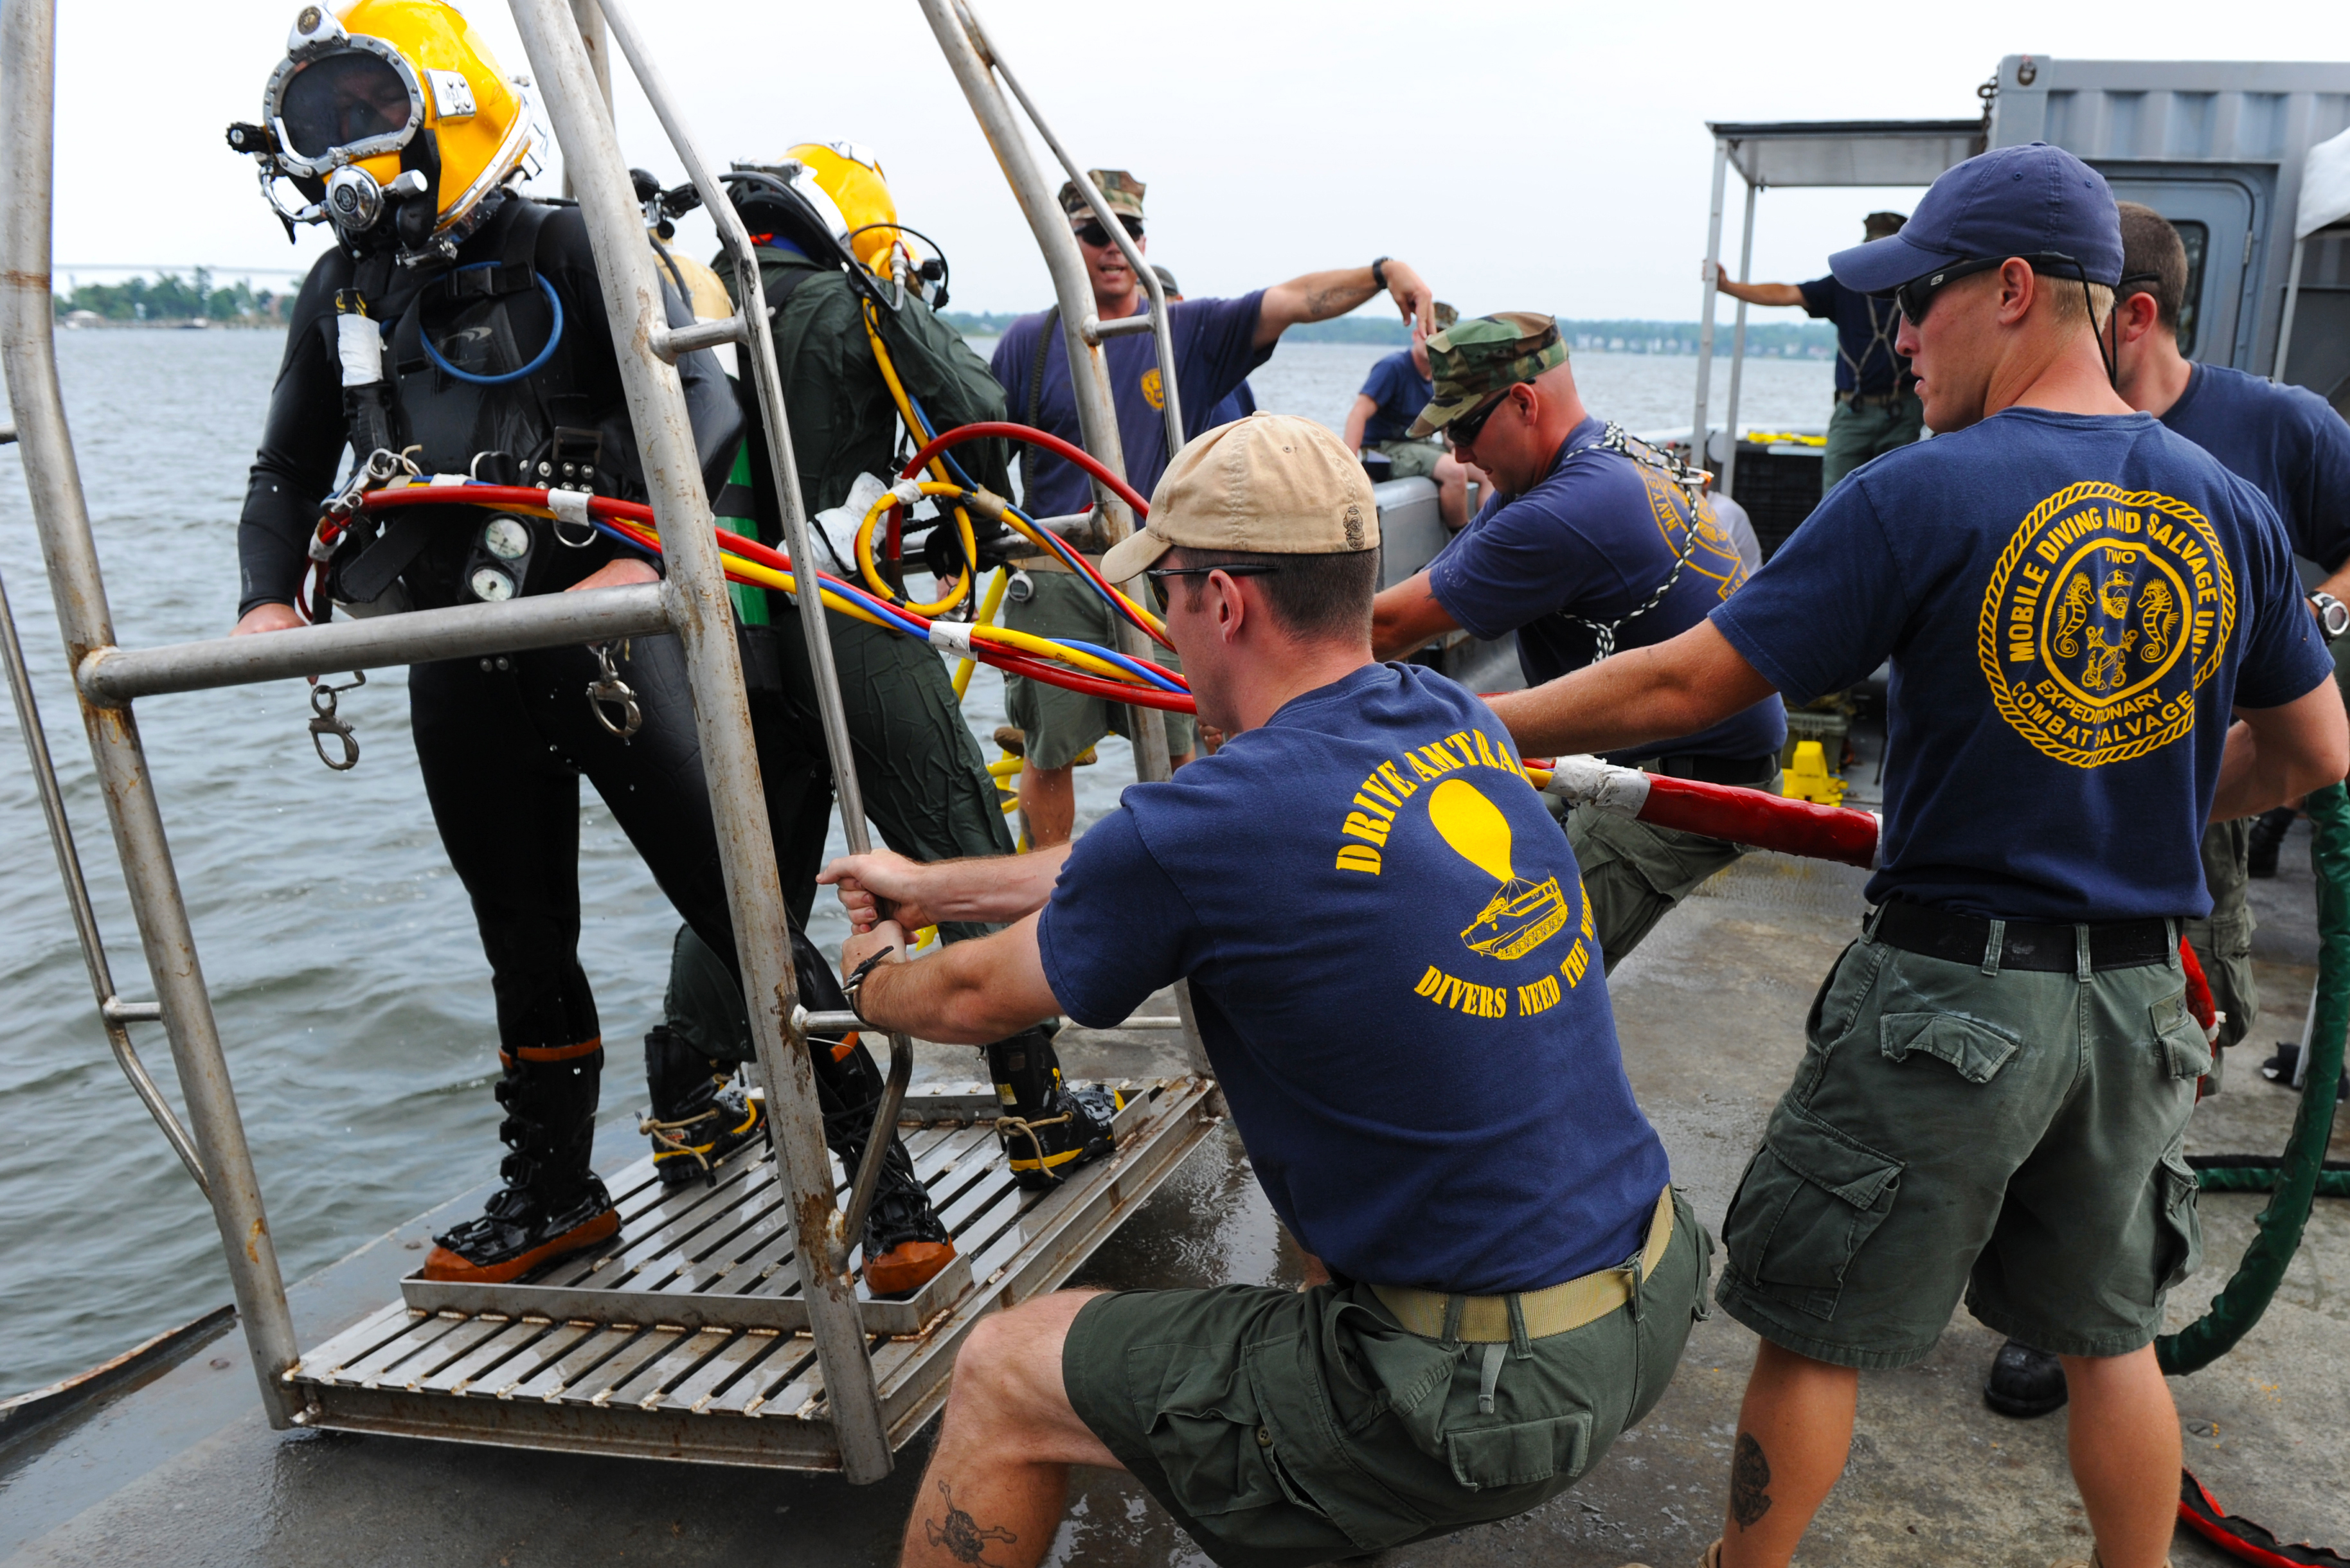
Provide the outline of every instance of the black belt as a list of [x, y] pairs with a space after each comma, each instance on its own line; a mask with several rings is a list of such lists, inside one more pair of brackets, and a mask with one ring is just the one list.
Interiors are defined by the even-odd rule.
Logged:
[[1653, 768], [1660, 774], [1725, 785], [1757, 785], [1766, 783], [1781, 770], [1777, 753], [1767, 753], [1747, 758], [1728, 758], [1711, 755], [1684, 754], [1657, 758]]
[[1834, 396], [1836, 403], [1849, 403], [1863, 407], [1895, 407], [1914, 395], [1913, 389], [1907, 386], [1894, 390], [1862, 393], [1838, 390]]
[[1973, 965], [1989, 962], [1993, 925], [2002, 925], [1996, 968], [2057, 972], [2074, 971], [2078, 962], [2078, 932], [2086, 929], [2093, 971], [2169, 964], [2172, 958], [2172, 921], [2158, 918], [2074, 926], [2019, 921], [1995, 922], [1986, 918], [1932, 909], [1915, 903], [1893, 901], [1883, 906], [1863, 929], [1871, 939], [1909, 952]]

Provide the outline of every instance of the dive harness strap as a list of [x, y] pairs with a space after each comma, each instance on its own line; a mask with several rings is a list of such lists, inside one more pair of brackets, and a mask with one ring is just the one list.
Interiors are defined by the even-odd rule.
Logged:
[[1644, 1247], [1634, 1262], [1620, 1267], [1596, 1271], [1541, 1291], [1500, 1296], [1463, 1296], [1408, 1287], [1372, 1285], [1371, 1290], [1408, 1333], [1448, 1343], [1501, 1344], [1552, 1337], [1591, 1324], [1631, 1302], [1638, 1287], [1659, 1266], [1674, 1229], [1672, 1189], [1668, 1185], [1658, 1199]]

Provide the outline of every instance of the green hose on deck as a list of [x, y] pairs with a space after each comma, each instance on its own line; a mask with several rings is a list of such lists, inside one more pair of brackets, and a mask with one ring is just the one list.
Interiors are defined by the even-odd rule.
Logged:
[[2202, 1317], [2178, 1334], [2160, 1336], [2156, 1343], [2158, 1363], [2167, 1375], [2184, 1375], [2199, 1370], [2227, 1352], [2260, 1320], [2298, 1246], [2311, 1211], [2332, 1131], [2337, 1087], [2343, 1070], [2345, 1030], [2350, 1028], [2350, 797], [2339, 783], [2310, 794], [2305, 806], [2312, 823], [2320, 949], [2317, 995], [2303, 1093], [2271, 1200], [2256, 1220], [2256, 1234], [2234, 1274]]

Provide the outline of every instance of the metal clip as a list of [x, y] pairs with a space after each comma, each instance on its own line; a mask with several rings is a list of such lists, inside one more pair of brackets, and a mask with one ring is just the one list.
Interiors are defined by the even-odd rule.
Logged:
[[[642, 715], [633, 690], [620, 679], [613, 659], [609, 642], [592, 645], [601, 668], [601, 676], [586, 690], [592, 711], [598, 723], [610, 733], [627, 742], [641, 728]], [[616, 724], [607, 711], [607, 704], [619, 706], [624, 719]]]
[[[337, 717], [338, 692], [357, 689], [366, 683], [365, 671], [355, 671], [350, 681], [339, 687], [320, 681], [312, 686], [309, 700], [314, 714], [307, 726], [321, 763], [335, 771], [350, 771], [359, 759], [359, 747], [350, 724]], [[328, 753], [325, 739], [331, 734], [340, 742], [342, 755], [339, 761]]]

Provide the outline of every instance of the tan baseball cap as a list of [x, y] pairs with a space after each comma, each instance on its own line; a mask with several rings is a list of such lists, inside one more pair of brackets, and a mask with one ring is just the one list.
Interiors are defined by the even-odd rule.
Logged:
[[1260, 412], [1207, 431], [1183, 447], [1164, 472], [1151, 498], [1148, 526], [1113, 547], [1101, 560], [1102, 574], [1113, 583], [1130, 579], [1174, 546], [1265, 554], [1322, 555], [1376, 549], [1380, 542], [1376, 498], [1362, 462], [1334, 432], [1312, 419]]

